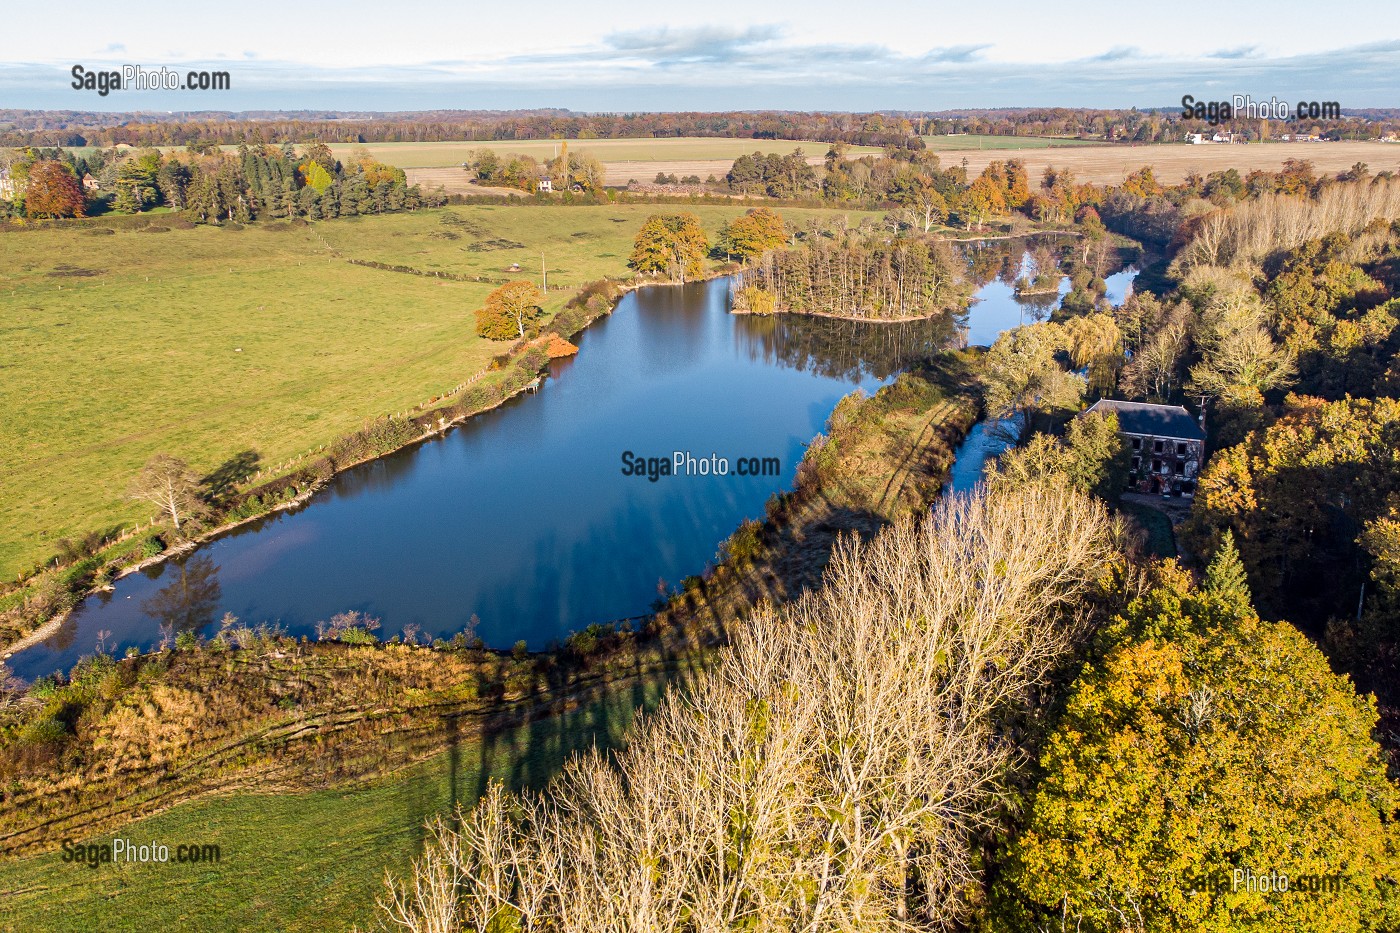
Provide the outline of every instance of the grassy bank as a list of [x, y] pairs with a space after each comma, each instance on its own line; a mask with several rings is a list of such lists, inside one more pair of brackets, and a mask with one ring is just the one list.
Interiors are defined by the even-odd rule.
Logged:
[[[0, 443], [6, 447], [9, 469], [0, 473], [0, 579], [9, 579], [54, 555], [58, 541], [143, 521], [149, 512], [123, 499], [131, 476], [152, 454], [166, 451], [206, 473], [245, 454], [269, 468], [360, 428], [368, 418], [400, 412], [440, 394], [485, 366], [503, 347], [475, 337], [471, 315], [495, 283], [513, 277], [538, 277], [542, 252], [551, 283], [547, 309], [557, 312], [574, 289], [593, 278], [625, 274], [632, 238], [654, 206], [458, 206], [430, 212], [344, 219], [303, 226], [279, 224], [184, 229], [157, 217], [152, 228], [99, 233], [83, 227], [2, 233], [7, 261], [0, 270], [0, 314], [7, 351], [0, 388]], [[697, 207], [710, 234], [744, 207]], [[450, 280], [368, 267], [350, 259], [454, 276]], [[788, 218], [801, 225], [815, 211], [791, 210]]]
[[[149, 930], [238, 930], [247, 933], [344, 929], [371, 921], [386, 869], [401, 874], [422, 848], [424, 820], [475, 799], [491, 777], [515, 787], [538, 786], [556, 773], [569, 754], [592, 747], [609, 748], [619, 744], [638, 706], [654, 707], [665, 681], [659, 678], [619, 685], [601, 699], [563, 715], [509, 729], [486, 740], [474, 738], [384, 779], [354, 787], [284, 794], [242, 793], [187, 803], [123, 829], [118, 835], [135, 843], [218, 845], [220, 860], [216, 866], [156, 865], [103, 865], [95, 870], [61, 861], [61, 851], [0, 864], [0, 930], [30, 933], [75, 933], [99, 929], [116, 933], [142, 933]], [[81, 841], [107, 842], [108, 836]]]

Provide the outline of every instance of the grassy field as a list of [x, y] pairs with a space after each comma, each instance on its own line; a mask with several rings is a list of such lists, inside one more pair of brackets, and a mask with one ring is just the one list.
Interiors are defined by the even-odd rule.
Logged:
[[1006, 136], [971, 134], [962, 135], [926, 135], [922, 137], [929, 149], [940, 151], [949, 151], [969, 149], [1006, 150], [1033, 149], [1095, 145], [1096, 141], [1067, 138]]
[[[567, 139], [570, 151], [590, 153], [603, 162], [691, 162], [703, 160], [732, 160], [740, 155], [757, 151], [786, 155], [800, 148], [809, 155], [822, 156], [830, 146], [826, 143], [807, 141], [688, 137], [673, 138], [621, 139]], [[501, 153], [516, 153], [529, 155], [541, 160], [556, 156], [564, 139], [508, 141], [369, 143], [364, 145], [377, 159], [402, 168], [416, 168], [460, 165], [471, 151], [486, 148]], [[356, 144], [331, 144], [330, 148], [337, 158], [344, 160]], [[880, 152], [879, 148], [851, 147], [852, 151]]]
[[[0, 861], [0, 930], [4, 933], [50, 933], [238, 930], [242, 933], [285, 933], [369, 926], [387, 869], [401, 875], [424, 845], [424, 820], [450, 812], [455, 802], [471, 805], [491, 777], [515, 787], [543, 785], [575, 750], [619, 745], [639, 706], [653, 707], [666, 683], [660, 680], [645, 685], [631, 684], [592, 705], [441, 754], [385, 781], [357, 788], [274, 795], [245, 794], [190, 802], [126, 827], [117, 835], [136, 844], [161, 843], [173, 848], [182, 842], [219, 845], [220, 862], [216, 866], [112, 864], [93, 869], [61, 861], [61, 851], [21, 860]], [[106, 837], [74, 843], [106, 842]]]
[[[352, 265], [349, 258], [430, 270], [502, 278], [516, 261], [526, 277], [537, 276], [543, 252], [552, 286], [571, 288], [605, 275], [624, 275], [633, 235], [656, 206], [478, 206], [417, 213], [343, 219], [303, 227], [255, 224], [242, 229], [204, 227], [96, 235], [78, 228], [2, 233], [5, 262], [0, 267], [0, 436], [7, 466], [0, 473], [0, 577], [9, 578], [54, 554], [56, 540], [147, 519], [150, 511], [123, 500], [131, 475], [155, 452], [171, 453], [205, 472], [250, 449], [269, 467], [357, 429], [369, 418], [406, 409], [445, 391], [480, 369], [502, 346], [475, 337], [471, 317], [492, 285], [440, 280]], [[711, 235], [744, 207], [695, 207]], [[557, 310], [571, 292], [551, 291], [546, 305]], [[799, 226], [813, 212], [787, 211]]]

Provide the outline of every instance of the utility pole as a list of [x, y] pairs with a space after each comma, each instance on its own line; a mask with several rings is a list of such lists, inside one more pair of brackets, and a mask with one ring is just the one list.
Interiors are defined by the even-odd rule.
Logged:
[[541, 256], [542, 284], [542, 291], [547, 292], [547, 271], [545, 263], [545, 255], [542, 251]]

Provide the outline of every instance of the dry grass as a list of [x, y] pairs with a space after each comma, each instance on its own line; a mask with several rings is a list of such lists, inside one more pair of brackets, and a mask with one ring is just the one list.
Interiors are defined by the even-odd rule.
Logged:
[[[830, 144], [816, 141], [694, 137], [656, 138], [541, 140], [522, 140], [403, 143], [370, 143], [364, 145], [377, 159], [402, 168], [460, 166], [473, 150], [490, 149], [502, 154], [517, 153], [541, 160], [556, 157], [563, 142], [567, 141], [570, 151], [591, 154], [603, 162], [663, 162], [669, 165], [678, 163], [721, 160], [727, 164], [740, 155], [759, 151], [784, 155], [800, 149], [809, 154], [823, 155]], [[348, 157], [354, 144], [331, 144], [332, 153], [342, 160]], [[851, 152], [880, 152], [876, 147], [848, 147]]]
[[1279, 143], [1240, 145], [1208, 145], [1166, 144], [1146, 146], [1103, 145], [1066, 148], [1047, 148], [1018, 151], [946, 149], [931, 148], [941, 156], [944, 167], [966, 162], [970, 176], [975, 176], [993, 160], [1019, 159], [1025, 162], [1034, 180], [1049, 166], [1071, 170], [1079, 181], [1120, 185], [1129, 173], [1150, 164], [1160, 182], [1177, 183], [1193, 172], [1204, 174], [1235, 167], [1243, 174], [1250, 170], [1278, 171], [1288, 159], [1311, 160], [1319, 173], [1334, 174], [1360, 162], [1367, 163], [1373, 173], [1386, 169], [1400, 172], [1400, 145], [1375, 142], [1342, 142], [1338, 143]]
[[[605, 184], [609, 186], [624, 186], [631, 180], [644, 183], [653, 181], [658, 173], [673, 174], [679, 177], [694, 175], [703, 181], [710, 176], [723, 180], [733, 164], [733, 159], [671, 160], [607, 161], [603, 163]], [[470, 185], [468, 173], [459, 166], [433, 168], [408, 168], [406, 172], [409, 183], [433, 187], [441, 186], [448, 194], [523, 196], [523, 192], [517, 189]], [[824, 159], [822, 155], [809, 156], [806, 161], [813, 166], [822, 166]], [[765, 151], [766, 141], [753, 141], [753, 150]]]
[[427, 168], [411, 168], [405, 169], [408, 184], [421, 186], [426, 189], [441, 188], [447, 193], [468, 196], [486, 196], [523, 197], [528, 195], [519, 189], [470, 184], [471, 175], [464, 169], [458, 166]]

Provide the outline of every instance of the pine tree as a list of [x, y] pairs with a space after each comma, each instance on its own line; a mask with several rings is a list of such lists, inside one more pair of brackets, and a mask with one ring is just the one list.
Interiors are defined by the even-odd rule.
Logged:
[[1233, 608], [1248, 612], [1252, 601], [1245, 570], [1231, 530], [1226, 529], [1206, 571], [1203, 588], [1205, 592], [1221, 599]]

